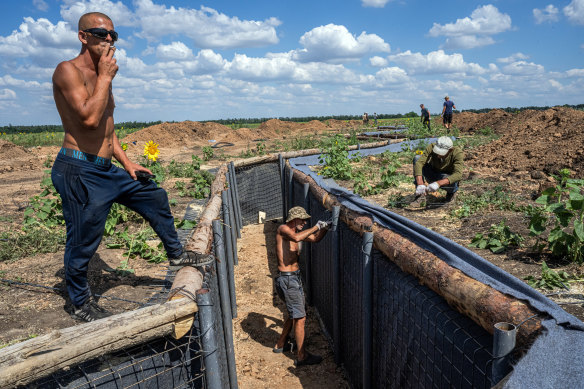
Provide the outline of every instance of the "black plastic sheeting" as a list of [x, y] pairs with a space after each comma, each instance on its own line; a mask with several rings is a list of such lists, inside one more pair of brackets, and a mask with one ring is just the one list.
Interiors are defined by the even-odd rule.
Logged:
[[[291, 166], [312, 177], [318, 185], [336, 196], [341, 204], [356, 211], [368, 214], [378, 223], [396, 232], [436, 255], [450, 265], [460, 270], [469, 276], [515, 298], [528, 301], [533, 307], [552, 318], [543, 322], [545, 331], [535, 342], [527, 354], [514, 366], [514, 371], [506, 385], [508, 387], [525, 387], [525, 382], [531, 382], [530, 387], [584, 387], [584, 370], [579, 368], [584, 362], [584, 323], [566, 312], [553, 302], [520, 280], [500, 269], [473, 252], [442, 236], [402, 216], [369, 203], [350, 191], [339, 187], [329, 180], [325, 180], [311, 171], [308, 166], [319, 165], [319, 155], [289, 159]], [[404, 144], [415, 146], [418, 141], [408, 141], [373, 149], [367, 149], [350, 152], [351, 156], [357, 152], [362, 156], [377, 154], [387, 151], [396, 152], [401, 151]], [[436, 139], [425, 139], [426, 143]], [[546, 365], [546, 369], [541, 369], [541, 365]]]

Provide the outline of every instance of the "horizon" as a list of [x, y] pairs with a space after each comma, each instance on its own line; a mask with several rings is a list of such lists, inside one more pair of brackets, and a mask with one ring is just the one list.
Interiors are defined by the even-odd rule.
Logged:
[[28, 0], [4, 5], [0, 27], [0, 126], [18, 122], [20, 126], [43, 125], [61, 122], [53, 101], [51, 75], [58, 62], [75, 58], [80, 48], [76, 29], [78, 17], [88, 11], [102, 11], [111, 17], [120, 36], [116, 56], [120, 69], [113, 82], [116, 122], [193, 121], [228, 120], [220, 118], [264, 118], [354, 115], [377, 112], [419, 112], [419, 104], [424, 103], [434, 115], [441, 111], [444, 96], [449, 95], [460, 111], [490, 107], [514, 107], [578, 105], [584, 102], [584, 0], [484, 2], [456, 0], [446, 3], [395, 0], [350, 0], [340, 5], [330, 0], [311, 2], [300, 0], [293, 4], [255, 0], [245, 4], [232, 0], [217, 0], [210, 4], [181, 0]]

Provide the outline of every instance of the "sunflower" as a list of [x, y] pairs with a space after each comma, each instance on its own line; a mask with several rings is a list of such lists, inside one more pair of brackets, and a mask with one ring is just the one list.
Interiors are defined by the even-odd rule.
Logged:
[[154, 162], [156, 162], [157, 159], [160, 153], [158, 148], [158, 144], [157, 144], [152, 141], [150, 141], [145, 144], [144, 151], [144, 156], [148, 158], [150, 160]]
[[127, 143], [121, 143], [122, 150], [125, 151], [126, 151], [128, 147]]

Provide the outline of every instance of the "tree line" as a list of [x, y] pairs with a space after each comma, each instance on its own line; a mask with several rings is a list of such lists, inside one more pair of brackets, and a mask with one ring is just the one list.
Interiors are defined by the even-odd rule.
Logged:
[[[25, 133], [59, 132], [64, 132], [62, 125], [33, 125], [29, 126], [19, 125], [14, 125], [10, 124], [7, 126], [0, 126], [0, 133], [12, 134]], [[162, 121], [144, 122], [139, 122], [134, 121], [130, 122], [121, 122], [114, 125], [115, 130], [123, 129], [140, 129], [154, 125], [163, 123]]]
[[[240, 118], [232, 118], [206, 121], [227, 125], [241, 125], [266, 122], [271, 119], [278, 119], [283, 121], [300, 122], [308, 122], [314, 120], [322, 121], [331, 120], [362, 120], [362, 115], [328, 115], [324, 116], [284, 117]], [[8, 124], [8, 126], [0, 126], [0, 133], [12, 134], [23, 133], [63, 132], [63, 127], [60, 125], [43, 125], [25, 126]], [[139, 129], [162, 123], [162, 121], [142, 122], [133, 121], [129, 122], [122, 122], [115, 124], [115, 129]], [[551, 106], [529, 106], [525, 107], [515, 107], [497, 108], [507, 112], [514, 113], [526, 110], [548, 110]], [[399, 113], [395, 114], [377, 114], [378, 119], [388, 119], [418, 117], [418, 113], [413, 111], [403, 114]], [[485, 113], [490, 111], [495, 108], [484, 108], [480, 109], [466, 109], [461, 112]], [[571, 105], [565, 104], [564, 107], [580, 110], [584, 110], [584, 104]], [[369, 113], [370, 120], [373, 119], [373, 114]]]

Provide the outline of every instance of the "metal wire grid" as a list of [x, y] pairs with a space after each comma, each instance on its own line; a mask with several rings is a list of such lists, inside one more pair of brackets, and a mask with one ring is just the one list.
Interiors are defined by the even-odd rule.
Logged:
[[278, 218], [282, 216], [282, 192], [280, 168], [278, 161], [261, 164], [235, 168], [237, 185], [241, 210], [243, 225], [258, 223], [258, 211], [265, 211], [267, 220]]
[[[311, 261], [311, 282], [315, 292], [312, 295], [312, 303], [316, 308], [325, 326], [326, 331], [329, 335], [333, 336], [333, 323], [334, 319], [333, 310], [333, 261], [338, 260], [332, 256], [333, 250], [332, 245], [333, 241], [332, 236], [335, 232], [329, 231], [321, 241], [317, 244], [312, 245], [312, 256], [315, 260]], [[319, 220], [329, 220], [331, 217], [331, 213], [323, 207], [320, 204], [313, 196], [310, 196], [311, 222], [313, 226]]]
[[374, 344], [373, 371], [377, 387], [422, 388], [487, 388], [491, 387], [492, 336], [468, 318], [450, 308], [443, 298], [419, 283], [416, 278], [403, 272], [379, 252], [374, 249], [374, 323], [373, 327]]
[[42, 389], [65, 388], [69, 389], [94, 388], [189, 388], [205, 388], [204, 370], [199, 337], [194, 330], [187, 335], [179, 340], [167, 337], [80, 364], [66, 371], [61, 371], [27, 386]]
[[[363, 346], [363, 331], [362, 318], [364, 314], [363, 309], [363, 264], [361, 252], [362, 246], [362, 238], [343, 223], [340, 223], [340, 248], [339, 253], [340, 269], [341, 333], [340, 338], [342, 342], [341, 348], [342, 352], [341, 359], [348, 374], [349, 380], [355, 388], [360, 387], [363, 380], [362, 374], [364, 369], [362, 357]], [[374, 341], [383, 342], [382, 338]], [[316, 295], [320, 291], [315, 291]]]

